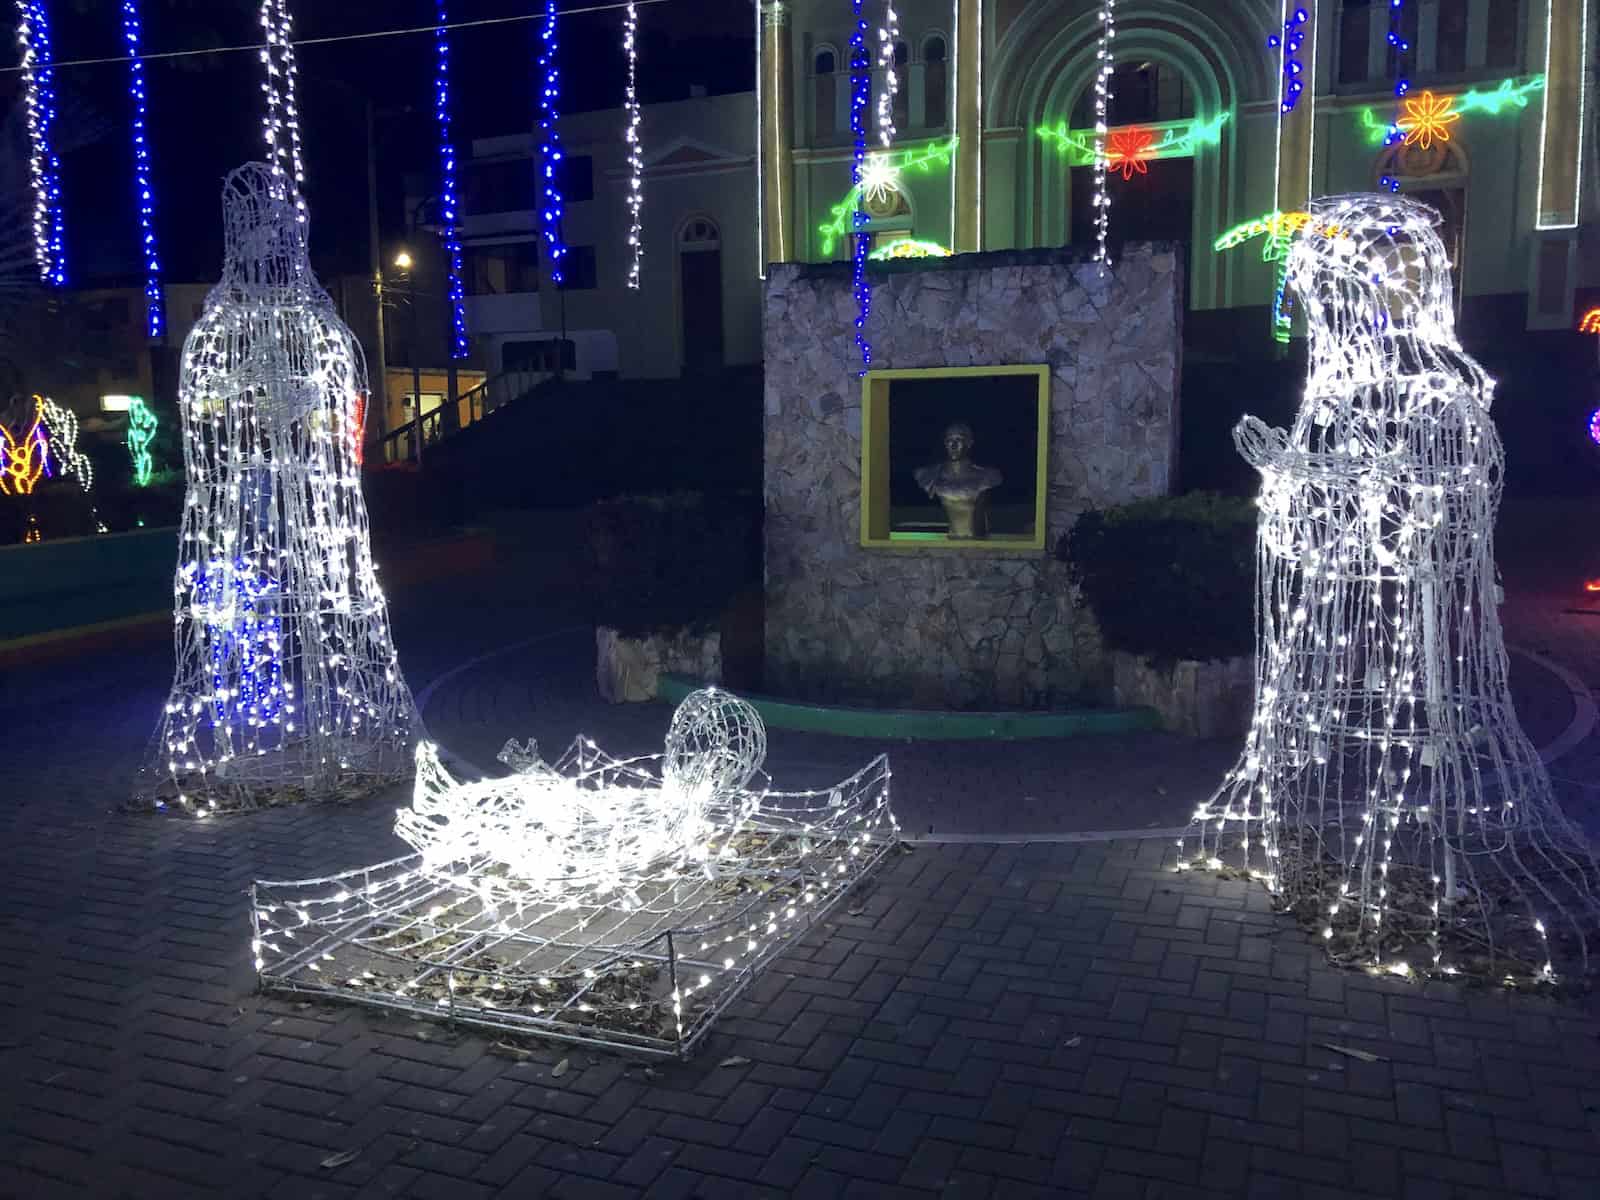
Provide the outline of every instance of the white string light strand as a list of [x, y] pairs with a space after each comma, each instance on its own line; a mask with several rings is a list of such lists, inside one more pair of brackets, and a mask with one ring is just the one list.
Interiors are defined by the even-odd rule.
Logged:
[[1110, 199], [1107, 185], [1109, 161], [1106, 149], [1114, 53], [1113, 42], [1115, 35], [1115, 0], [1102, 0], [1099, 14], [1100, 34], [1097, 49], [1097, 69], [1094, 92], [1095, 125], [1094, 130], [1093, 205], [1095, 210], [1096, 246], [1093, 259], [1104, 270], [1109, 264], [1108, 239], [1109, 235]]
[[307, 220], [306, 208], [301, 189], [305, 182], [297, 103], [297, 70], [291, 38], [292, 23], [287, 0], [261, 0], [260, 21], [266, 40], [260, 56], [268, 77], [265, 87], [267, 110], [263, 123], [268, 162], [286, 197], [292, 198], [301, 223]]
[[1600, 868], [1583, 834], [1560, 809], [1544, 764], [1516, 719], [1501, 623], [1493, 534], [1504, 474], [1504, 451], [1489, 410], [1495, 382], [1462, 350], [1455, 329], [1450, 267], [1435, 210], [1401, 196], [1381, 192], [1317, 199], [1289, 254], [1288, 280], [1306, 314], [1310, 373], [1293, 426], [1284, 431], [1247, 416], [1234, 431], [1240, 452], [1262, 475], [1257, 543], [1256, 709], [1242, 754], [1216, 794], [1193, 816], [1197, 857], [1178, 843], [1182, 866], [1247, 868], [1304, 919], [1316, 921], [1330, 955], [1401, 976], [1468, 973], [1495, 981], [1551, 980], [1558, 960], [1589, 962], [1588, 947], [1600, 924]]
[[637, 91], [637, 43], [638, 23], [636, 2], [630, 0], [625, 9], [623, 45], [627, 62], [625, 93], [625, 138], [629, 171], [629, 188], [627, 203], [630, 215], [628, 242], [631, 256], [626, 285], [636, 291], [640, 286], [642, 247], [642, 176], [644, 167], [640, 129], [642, 118]]
[[19, 19], [17, 35], [25, 86], [27, 125], [31, 144], [30, 167], [34, 197], [33, 230], [36, 262], [41, 282], [59, 288], [66, 285], [65, 236], [59, 159], [53, 147], [52, 130], [57, 115], [55, 97], [53, 51], [48, 10], [45, 0], [17, 0]]
[[896, 68], [896, 50], [900, 37], [899, 17], [892, 0], [885, 0], [884, 23], [878, 30], [878, 65], [883, 74], [883, 85], [877, 101], [877, 122], [880, 145], [885, 152], [891, 149], [897, 133], [894, 121], [894, 108], [900, 84]]

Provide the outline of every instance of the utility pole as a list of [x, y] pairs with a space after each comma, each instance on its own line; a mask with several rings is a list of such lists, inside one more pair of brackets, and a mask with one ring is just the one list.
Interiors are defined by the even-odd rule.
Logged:
[[384, 301], [384, 286], [380, 247], [375, 112], [371, 100], [367, 99], [365, 103], [367, 151], [369, 266], [373, 277], [375, 300], [377, 369], [370, 383], [373, 402], [368, 409], [368, 422], [375, 407], [377, 415], [377, 434], [380, 439], [387, 433], [387, 358]]

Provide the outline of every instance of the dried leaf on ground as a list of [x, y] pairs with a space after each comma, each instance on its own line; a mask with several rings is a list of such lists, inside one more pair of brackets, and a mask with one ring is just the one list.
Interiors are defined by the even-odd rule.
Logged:
[[525, 1062], [532, 1058], [531, 1052], [523, 1048], [504, 1042], [495, 1042], [490, 1046], [490, 1051], [518, 1062]]
[[360, 1155], [360, 1148], [344, 1151], [331, 1155], [321, 1161], [320, 1166], [324, 1169], [335, 1169], [352, 1161]]
[[751, 1061], [748, 1057], [735, 1055], [722, 1060], [718, 1065], [722, 1068], [741, 1066], [748, 1065]]
[[569, 1059], [563, 1058], [554, 1067], [551, 1072], [552, 1078], [559, 1078], [567, 1072], [570, 1064]]

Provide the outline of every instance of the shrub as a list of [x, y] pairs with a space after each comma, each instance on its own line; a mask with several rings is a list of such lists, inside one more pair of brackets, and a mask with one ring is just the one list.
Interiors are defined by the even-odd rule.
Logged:
[[1216, 659], [1250, 654], [1254, 647], [1255, 506], [1252, 501], [1199, 492], [1084, 513], [1058, 546], [1058, 557], [1067, 562], [1110, 647], [1162, 661]]
[[621, 496], [595, 504], [587, 513], [586, 530], [596, 622], [631, 637], [682, 629], [704, 632], [717, 627], [739, 591], [761, 581], [760, 499], [749, 493], [714, 495], [691, 492]]

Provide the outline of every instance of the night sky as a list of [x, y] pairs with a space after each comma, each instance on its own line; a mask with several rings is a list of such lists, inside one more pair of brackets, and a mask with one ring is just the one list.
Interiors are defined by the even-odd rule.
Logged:
[[[437, 169], [433, 115], [434, 38], [428, 33], [301, 48], [298, 52], [313, 253], [320, 274], [366, 269], [366, 101], [377, 109], [381, 217], [387, 239], [402, 230], [401, 180], [404, 173]], [[163, 268], [169, 281], [211, 281], [221, 262], [219, 188], [225, 171], [261, 154], [261, 65], [251, 51], [150, 62], [146, 66]], [[139, 282], [128, 131], [127, 65], [119, 63], [57, 70], [60, 122], [83, 144], [62, 157], [72, 283], [79, 285]], [[754, 66], [753, 11], [748, 0], [669, 0], [640, 6], [640, 92], [645, 103], [684, 98], [697, 83], [714, 95], [752, 89]], [[457, 31], [451, 45], [456, 141], [464, 159], [469, 138], [527, 130], [532, 122], [537, 21]], [[560, 25], [565, 110], [618, 107], [623, 97], [622, 10], [569, 15]], [[145, 52], [258, 43], [257, 0], [143, 0]], [[300, 0], [294, 5], [297, 39], [426, 25], [434, 18], [434, 0]], [[107, 0], [54, 0], [53, 42], [57, 61], [123, 54], [120, 6]], [[539, 0], [451, 0], [451, 20], [469, 20], [542, 10]], [[15, 73], [0, 77], [0, 101], [19, 103], [21, 81]], [[582, 8], [591, 0], [563, 0], [562, 8]]]

